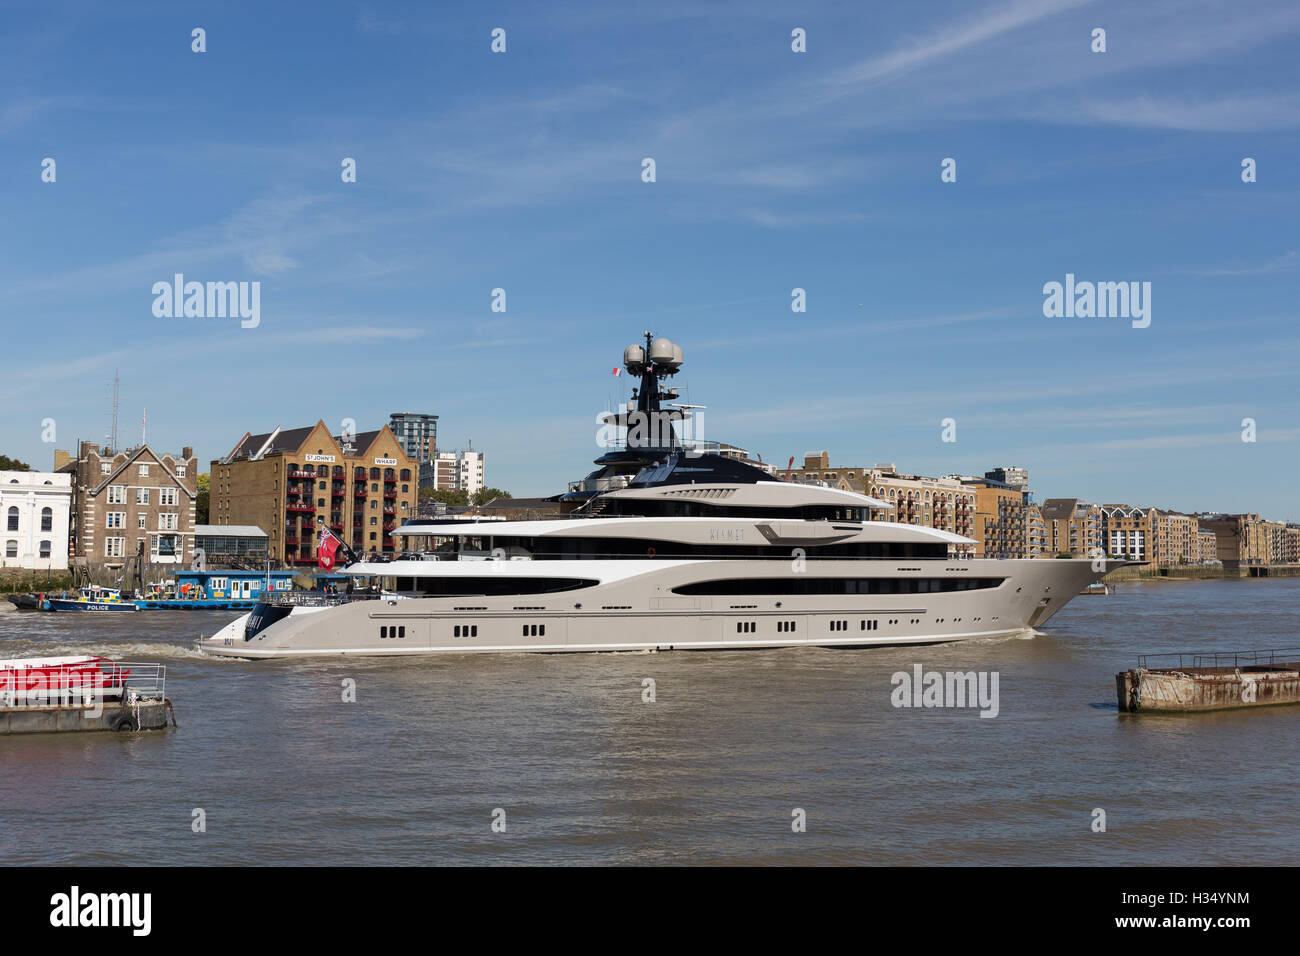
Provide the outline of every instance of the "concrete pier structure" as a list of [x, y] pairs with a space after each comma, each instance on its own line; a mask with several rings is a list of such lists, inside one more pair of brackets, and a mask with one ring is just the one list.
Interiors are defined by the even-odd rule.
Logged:
[[[1275, 652], [1250, 652], [1242, 655], [1170, 655], [1193, 658], [1185, 667], [1182, 660], [1171, 666], [1148, 667], [1144, 659], [1139, 667], [1115, 675], [1118, 704], [1120, 712], [1191, 712], [1300, 703], [1300, 653], [1289, 662]], [[1234, 658], [1229, 662], [1222, 662], [1222, 658]]]
[[20, 707], [0, 708], [0, 735], [55, 732], [108, 731], [131, 732], [166, 728], [171, 707], [169, 700], [163, 699], [141, 700], [138, 705], [113, 703], [104, 705], [97, 714], [83, 706]]

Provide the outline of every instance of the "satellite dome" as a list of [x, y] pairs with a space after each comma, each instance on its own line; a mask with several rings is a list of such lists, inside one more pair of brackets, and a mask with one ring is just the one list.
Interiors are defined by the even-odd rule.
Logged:
[[625, 349], [624, 356], [624, 364], [629, 366], [642, 364], [645, 360], [645, 351], [644, 347], [638, 344], [632, 344]]
[[680, 363], [676, 348], [670, 340], [661, 337], [654, 340], [650, 347], [650, 360], [657, 364], [673, 367]]

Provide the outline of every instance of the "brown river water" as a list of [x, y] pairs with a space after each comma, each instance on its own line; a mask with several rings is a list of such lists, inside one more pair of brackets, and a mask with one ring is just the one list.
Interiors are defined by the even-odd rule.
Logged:
[[[1114, 678], [1143, 652], [1300, 646], [1300, 579], [1125, 584], [1109, 597], [1078, 597], [1039, 634], [1019, 639], [918, 648], [538, 655], [246, 662], [204, 657], [191, 644], [232, 618], [233, 612], [41, 613], [0, 609], [0, 657], [85, 653], [166, 664], [179, 728], [139, 734], [85, 733], [0, 737], [0, 851], [9, 864], [1093, 864], [1104, 865], [1300, 863], [1299, 706], [1188, 716], [1126, 716], [1116, 712]], [[891, 676], [919, 664], [927, 670], [997, 672], [998, 716], [982, 719], [978, 709], [893, 707]], [[1092, 832], [1094, 807], [1106, 811], [1106, 832]], [[344, 680], [355, 680], [356, 702], [343, 702]], [[206, 832], [191, 829], [196, 807], [206, 815]], [[806, 832], [791, 828], [796, 807], [806, 814]], [[646, 678], [654, 680], [654, 702], [642, 700]], [[505, 832], [492, 828], [496, 809], [504, 810]]]

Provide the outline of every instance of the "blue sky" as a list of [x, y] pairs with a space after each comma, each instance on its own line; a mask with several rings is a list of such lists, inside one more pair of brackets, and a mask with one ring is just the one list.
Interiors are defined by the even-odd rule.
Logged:
[[[627, 380], [610, 377], [624, 347], [648, 328], [684, 346], [686, 399], [706, 406], [703, 437], [733, 442], [778, 462], [822, 448], [840, 465], [891, 461], [916, 474], [979, 473], [1002, 463], [1028, 467], [1035, 494], [1188, 509], [1246, 510], [1297, 520], [1300, 221], [1300, 6], [1292, 2], [715, 3], [315, 4], [54, 3], [0, 5], [0, 313], [5, 339], [0, 450], [48, 469], [54, 448], [106, 435], [113, 370], [121, 371], [121, 437], [136, 441], [143, 407], [155, 448], [195, 447], [202, 461], [225, 454], [244, 432], [353, 418], [366, 430], [399, 409], [440, 414], [440, 444], [484, 449], [490, 483], [519, 495], [550, 494], [591, 468], [599, 411], [626, 396]], [[180, 272], [189, 280], [261, 282], [261, 325], [243, 330], [236, 319], [154, 317], [152, 285]], [[1043, 285], [1069, 273], [1081, 280], [1152, 282], [1152, 321], [1043, 317]], [[357, 183], [340, 181], [342, 158], [357, 159]], [[790, 311], [792, 288], [807, 290], [807, 313]], [[940, 442], [942, 418], [957, 420], [957, 442]], [[957, 160], [957, 182], [939, 182], [944, 157]], [[191, 52], [192, 28], [207, 30], [207, 53]], [[1242, 158], [1256, 159], [1258, 182], [1241, 182]], [[807, 30], [807, 53], [790, 51], [793, 28]], [[491, 312], [491, 289], [506, 289], [507, 312]], [[642, 158], [656, 159], [657, 182], [641, 182]], [[42, 444], [42, 419], [56, 420], [57, 443]], [[489, 50], [494, 27], [506, 29], [506, 53]], [[1107, 52], [1090, 51], [1093, 28], [1106, 29]], [[43, 158], [56, 159], [57, 182], [41, 182]], [[1257, 442], [1240, 441], [1245, 417], [1257, 421]]]

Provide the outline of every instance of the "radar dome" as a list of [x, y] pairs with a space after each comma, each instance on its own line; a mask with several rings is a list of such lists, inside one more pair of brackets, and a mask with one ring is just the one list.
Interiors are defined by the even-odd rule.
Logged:
[[644, 347], [638, 344], [632, 344], [625, 349], [624, 356], [624, 364], [629, 366], [642, 364], [645, 360], [645, 351]]
[[650, 359], [657, 364], [673, 367], [681, 362], [677, 357], [676, 347], [666, 338], [657, 338], [650, 345]]

